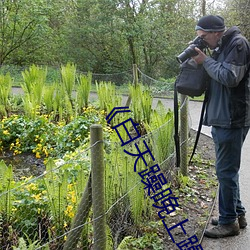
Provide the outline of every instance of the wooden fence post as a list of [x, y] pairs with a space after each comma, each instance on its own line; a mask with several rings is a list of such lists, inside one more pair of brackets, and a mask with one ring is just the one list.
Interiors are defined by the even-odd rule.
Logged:
[[[137, 65], [135, 64], [133, 64], [133, 83], [135, 87], [138, 83], [138, 74]], [[126, 102], [126, 105], [124, 106], [129, 106], [131, 102], [131, 97], [129, 93], [128, 98]]]
[[92, 188], [92, 193], [93, 215], [93, 223], [94, 239], [93, 250], [106, 250], [106, 228], [105, 203], [104, 180], [104, 155], [103, 138], [103, 134], [102, 125], [96, 124], [91, 126], [90, 130], [91, 144], [91, 152]]
[[138, 83], [138, 74], [137, 65], [135, 64], [133, 64], [133, 84], [136, 86]]

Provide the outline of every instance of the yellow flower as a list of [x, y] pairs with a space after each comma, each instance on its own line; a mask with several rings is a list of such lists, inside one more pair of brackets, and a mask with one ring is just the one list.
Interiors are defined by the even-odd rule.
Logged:
[[31, 196], [37, 201], [40, 201], [41, 199], [41, 193], [38, 194], [34, 195]]
[[8, 130], [4, 130], [3, 133], [5, 135], [9, 135], [10, 134]]
[[72, 205], [68, 205], [66, 209], [66, 211], [64, 211], [65, 215], [70, 216], [68, 217], [72, 218], [74, 217], [73, 206]]
[[33, 183], [30, 183], [30, 184], [26, 186], [26, 188], [28, 191], [37, 190], [37, 185]]
[[106, 113], [105, 110], [101, 110], [100, 114], [103, 115], [107, 114]]
[[71, 199], [72, 203], [76, 203], [76, 196], [74, 195], [72, 195]]
[[17, 208], [13, 207], [12, 209], [12, 213], [13, 212], [17, 211]]
[[39, 158], [37, 159], [41, 158], [41, 156], [39, 152], [36, 152], [36, 158]]
[[42, 150], [46, 157], [48, 157], [48, 155], [49, 155], [46, 147], [43, 147], [43, 150]]
[[16, 155], [21, 154], [23, 152], [21, 151], [20, 151], [16, 149], [16, 151], [15, 149], [13, 154]]

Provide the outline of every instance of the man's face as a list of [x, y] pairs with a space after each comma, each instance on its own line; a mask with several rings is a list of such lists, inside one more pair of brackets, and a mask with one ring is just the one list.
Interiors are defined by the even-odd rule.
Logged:
[[196, 32], [198, 36], [202, 38], [207, 43], [209, 48], [211, 49], [215, 49], [218, 45], [219, 39], [220, 41], [221, 33], [222, 32], [208, 32], [201, 30], [197, 30]]

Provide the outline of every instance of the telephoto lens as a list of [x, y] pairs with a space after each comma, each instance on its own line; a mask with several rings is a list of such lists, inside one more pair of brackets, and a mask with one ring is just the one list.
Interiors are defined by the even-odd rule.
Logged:
[[181, 63], [182, 63], [188, 59], [198, 54], [195, 50], [195, 47], [200, 48], [198, 49], [202, 50], [206, 48], [207, 48], [207, 44], [201, 37], [197, 36], [183, 52], [176, 57], [178, 62]]

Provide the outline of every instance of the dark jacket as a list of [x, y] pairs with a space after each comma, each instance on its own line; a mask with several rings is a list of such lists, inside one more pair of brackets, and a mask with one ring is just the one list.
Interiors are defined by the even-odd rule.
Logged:
[[250, 57], [250, 47], [248, 41], [240, 34], [240, 30], [236, 27], [233, 27], [225, 32], [218, 50], [214, 50], [212, 57], [207, 57], [203, 64], [205, 69], [211, 78], [208, 95], [208, 100], [205, 117], [204, 118], [204, 125], [213, 126], [217, 126], [225, 128], [238, 128], [248, 126], [250, 126], [250, 77], [249, 73]]

